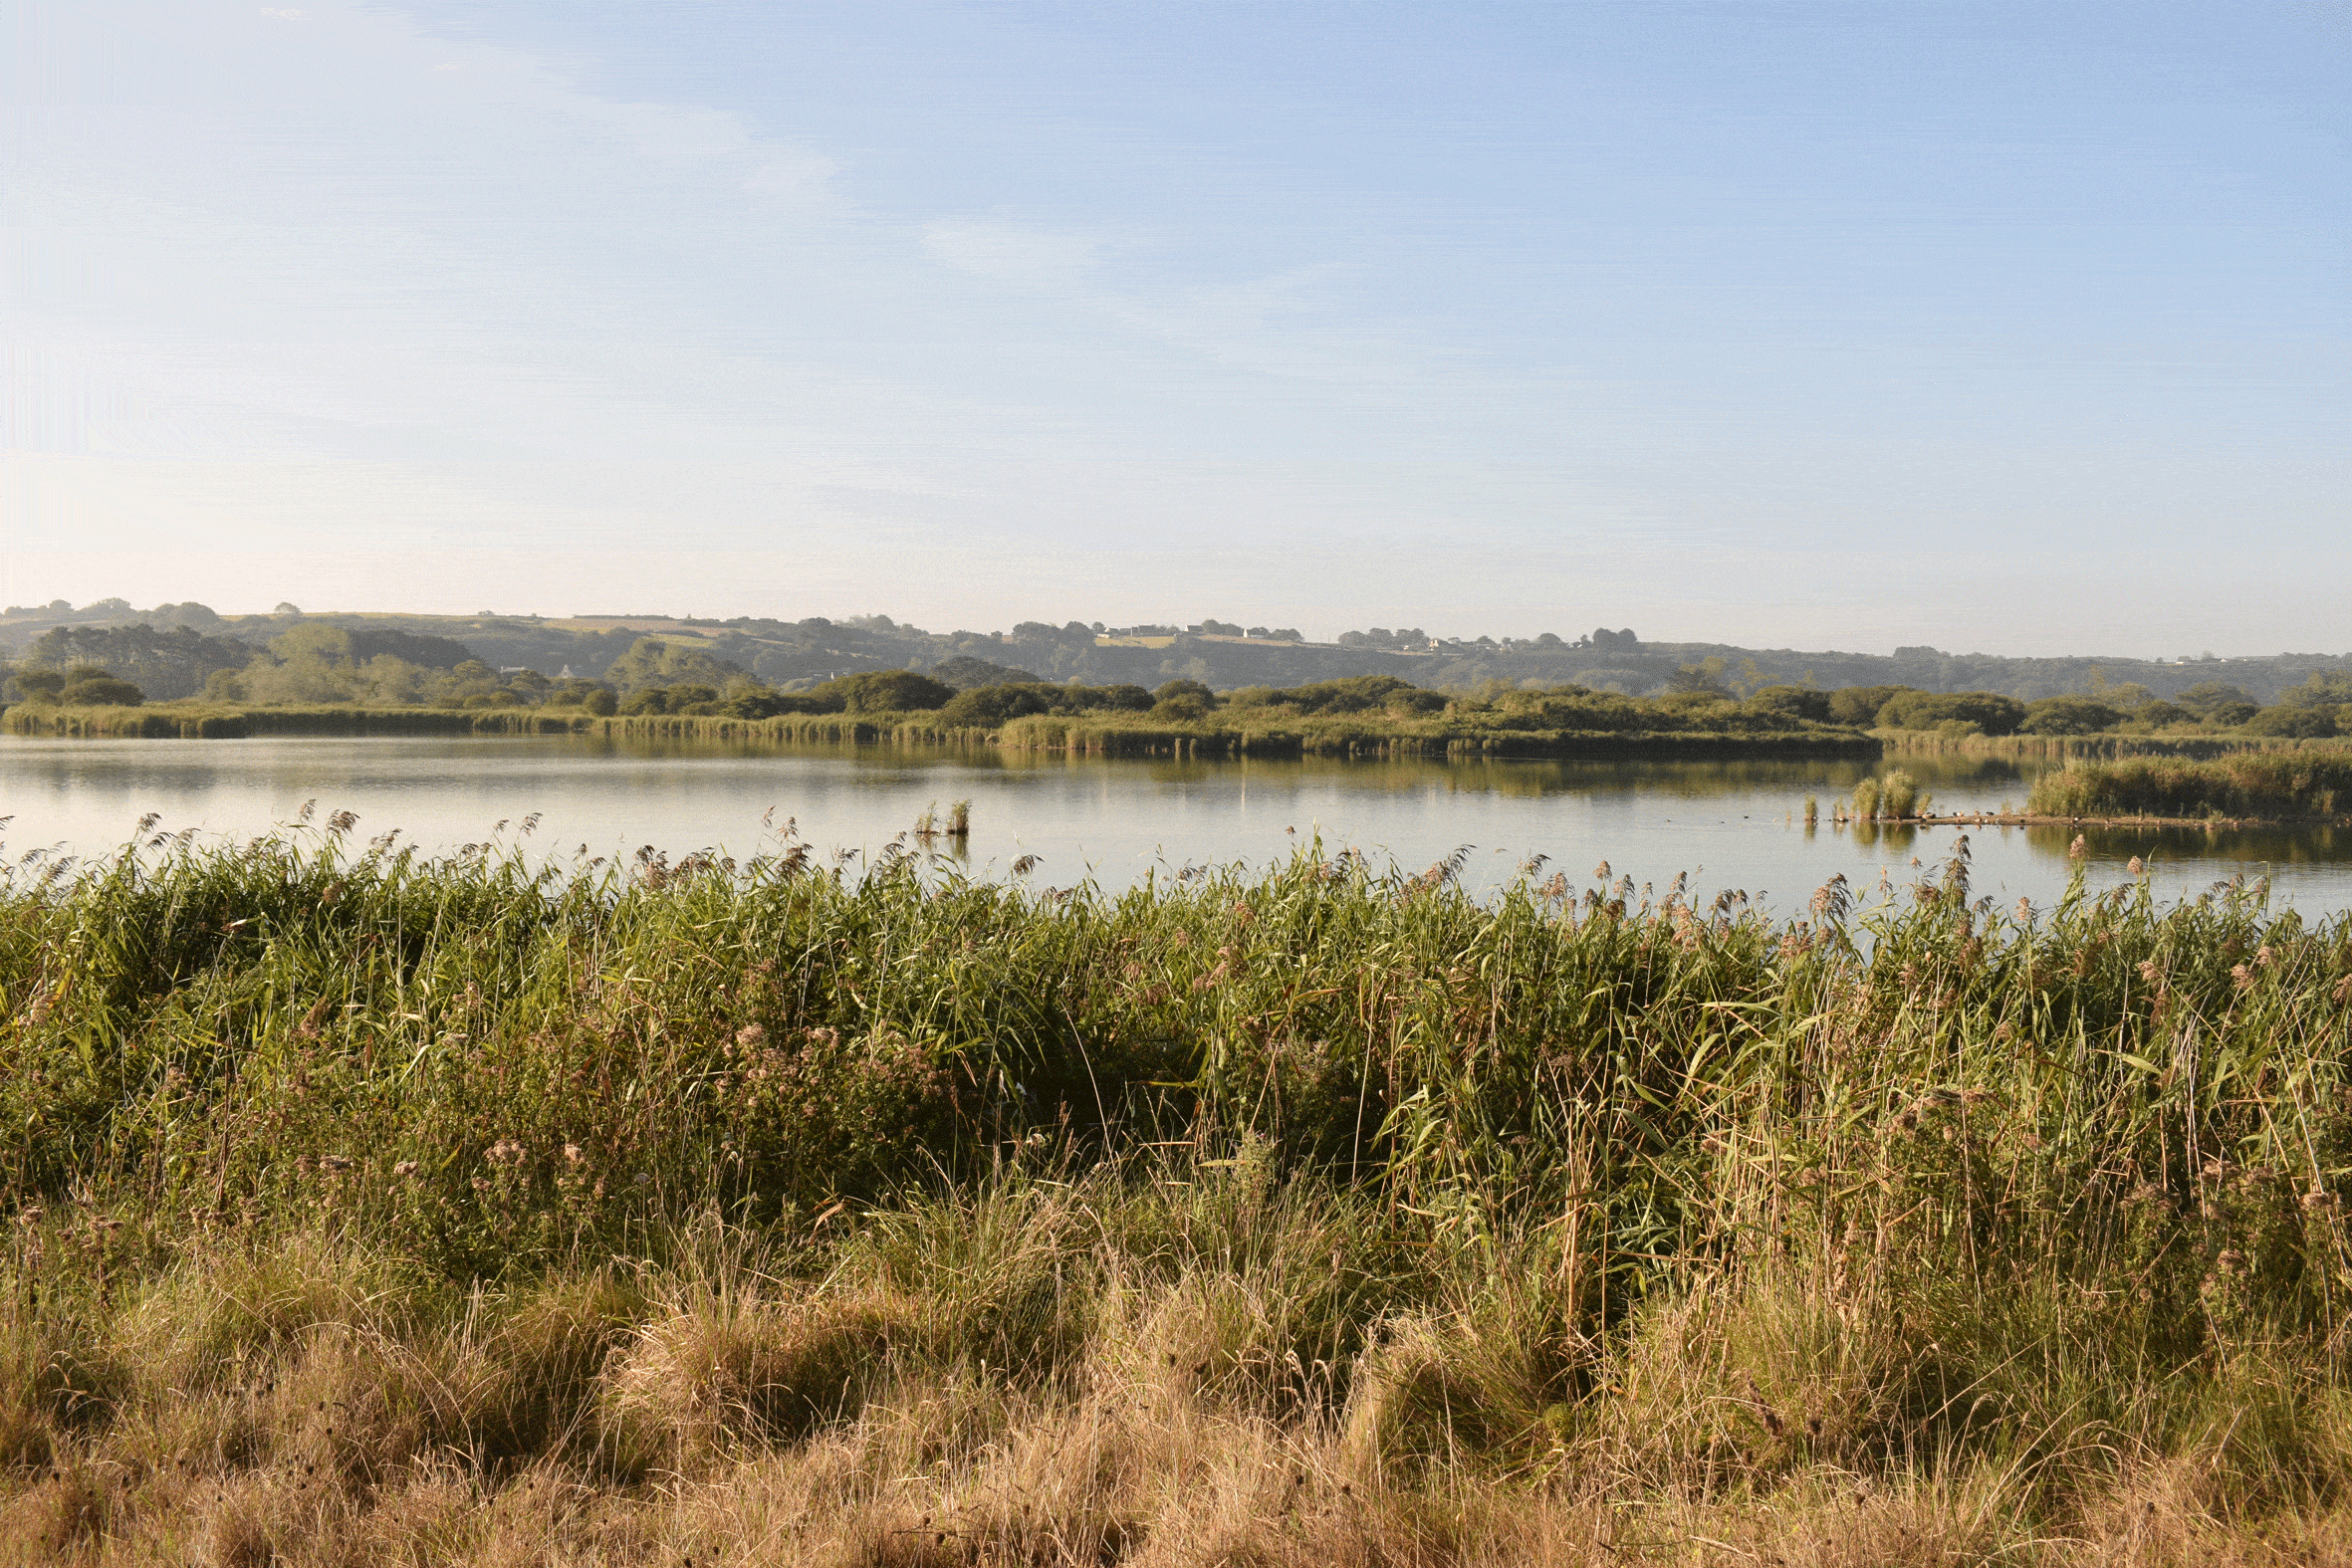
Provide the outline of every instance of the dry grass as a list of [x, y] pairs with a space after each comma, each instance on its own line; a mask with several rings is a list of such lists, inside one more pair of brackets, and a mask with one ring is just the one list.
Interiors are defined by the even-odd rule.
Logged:
[[966, 886], [893, 865], [862, 881], [821, 874], [793, 843], [751, 867], [639, 865], [566, 879], [478, 853], [434, 865], [326, 843], [154, 859], [0, 885], [0, 1561], [149, 1564], [833, 1564], [2338, 1563], [2352, 1550], [2352, 927], [2270, 915], [2242, 889], [2166, 910], [2141, 889], [2008, 916], [1969, 901], [1964, 854], [1868, 931], [1833, 885], [1801, 925], [1681, 902], [1627, 909], [1628, 885], [1524, 884], [1481, 904], [1444, 882], [1318, 862], [1100, 899]]

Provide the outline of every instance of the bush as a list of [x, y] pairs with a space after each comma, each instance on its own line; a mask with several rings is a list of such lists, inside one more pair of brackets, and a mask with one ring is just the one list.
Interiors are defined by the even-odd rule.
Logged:
[[1917, 690], [1906, 686], [1881, 685], [1843, 688], [1828, 696], [1828, 716], [1834, 722], [1847, 725], [1866, 726], [1875, 723], [1880, 710], [1895, 697]]
[[143, 692], [132, 683], [102, 673], [73, 681], [62, 688], [58, 697], [63, 704], [86, 706], [137, 706], [145, 701]]
[[2111, 728], [2122, 720], [2122, 714], [2107, 704], [2083, 697], [2061, 696], [2042, 699], [2026, 706], [2024, 721], [2017, 726], [2020, 733], [2042, 736], [2066, 736], [2094, 734]]
[[1809, 688], [1787, 685], [1764, 687], [1748, 698], [1748, 707], [1758, 713], [1785, 718], [1826, 723], [1831, 717], [1831, 697], [1828, 693]]
[[1155, 719], [1174, 722], [1191, 722], [1205, 718], [1211, 711], [1211, 700], [1190, 692], [1181, 692], [1156, 702], [1150, 711], [1150, 716]]
[[1989, 736], [2012, 733], [2026, 716], [2026, 705], [2012, 698], [1990, 692], [1940, 694], [1907, 692], [1889, 700], [1876, 716], [1879, 726], [1909, 730], [1936, 730], [1953, 721], [1973, 725]]
[[66, 677], [62, 672], [43, 669], [20, 669], [14, 672], [10, 682], [20, 701], [55, 701], [66, 684]]
[[821, 701], [838, 702], [840, 712], [861, 713], [932, 711], [941, 709], [957, 695], [955, 689], [946, 683], [911, 670], [869, 671], [842, 677], [823, 684], [810, 694]]
[[2333, 707], [2301, 707], [2278, 705], [2259, 710], [2244, 722], [2244, 729], [2255, 735], [2286, 738], [2327, 738], [2339, 734]]

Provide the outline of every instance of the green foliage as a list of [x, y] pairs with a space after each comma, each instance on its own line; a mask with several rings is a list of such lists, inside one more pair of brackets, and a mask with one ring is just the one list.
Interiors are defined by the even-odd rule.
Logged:
[[1956, 721], [1992, 736], [2013, 733], [2027, 716], [2027, 706], [2011, 698], [1989, 692], [1946, 694], [1903, 692], [1889, 699], [1880, 709], [1876, 721], [1881, 727], [1912, 730], [1932, 730]]
[[8, 682], [18, 701], [57, 701], [68, 679], [64, 671], [20, 666], [13, 671]]
[[2283, 704], [2259, 710], [2243, 722], [2247, 733], [2261, 736], [2305, 739], [2334, 737], [2339, 732], [2336, 708], [2327, 706], [2294, 705]]
[[1828, 716], [1832, 722], [1846, 725], [1867, 726], [1875, 723], [1879, 712], [1888, 702], [1899, 696], [1912, 693], [1916, 688], [1891, 685], [1844, 687], [1828, 695]]
[[933, 677], [953, 687], [960, 692], [997, 685], [1032, 685], [1043, 684], [1035, 673], [970, 656], [957, 656], [942, 661], [931, 670]]
[[2105, 703], [2085, 697], [2059, 696], [2039, 700], [2026, 706], [2024, 719], [2016, 726], [2020, 733], [2039, 736], [2065, 736], [2094, 734], [2111, 728], [2123, 719], [2122, 713]]
[[1680, 666], [1666, 678], [1666, 690], [1673, 694], [1697, 694], [1720, 699], [1730, 699], [1733, 694], [1723, 678], [1727, 665], [1721, 656], [1710, 656], [1699, 663]]
[[91, 671], [78, 668], [56, 695], [60, 704], [82, 706], [136, 706], [144, 703], [145, 695], [135, 684], [118, 678], [103, 670]]
[[1747, 700], [1750, 707], [1759, 712], [1801, 721], [1828, 722], [1832, 720], [1830, 694], [1809, 688], [1787, 685], [1773, 685], [1756, 691]]
[[832, 710], [855, 714], [928, 711], [940, 709], [956, 696], [955, 689], [946, 683], [911, 670], [869, 671], [828, 681], [815, 688], [808, 696]]
[[1147, 712], [1153, 704], [1150, 695], [1136, 686], [1093, 687], [1031, 682], [997, 684], [960, 691], [939, 710], [939, 723], [950, 726], [994, 728], [1013, 718], [1035, 714], [1075, 715], [1098, 712]]
[[2335, 814], [2352, 809], [2352, 753], [2300, 752], [2240, 753], [2208, 761], [2148, 758], [2084, 765], [2042, 775], [2032, 785], [2028, 809], [2038, 814], [2070, 816], [2145, 815], [2180, 817], [2291, 817]]
[[36, 638], [26, 652], [25, 663], [37, 669], [64, 671], [79, 666], [100, 666], [139, 687], [145, 693], [158, 698], [182, 698], [194, 695], [213, 671], [242, 667], [253, 651], [233, 638], [203, 635], [182, 625], [159, 631], [146, 624], [128, 626], [58, 626]]
[[708, 686], [715, 693], [746, 673], [737, 665], [714, 657], [702, 644], [676, 639], [640, 637], [605, 670], [604, 680], [616, 688], [624, 699], [647, 687], [686, 684]]
[[[1972, 900], [1966, 843], [1899, 904], [1857, 919], [1837, 881], [1796, 921], [1556, 877], [1471, 899], [1442, 872], [1374, 874], [1355, 858], [1053, 897], [975, 883], [896, 851], [853, 878], [787, 838], [753, 861], [554, 866], [480, 850], [439, 861], [349, 842], [347, 819], [206, 851], [158, 841], [73, 876], [0, 880], [0, 1199], [12, 1222], [0, 1300], [0, 1453], [53, 1493], [90, 1457], [151, 1500], [193, 1459], [203, 1495], [461, 1476], [519, 1512], [532, 1466], [633, 1483], [688, 1466], [781, 1467], [813, 1437], [830, 1498], [1004, 1450], [1010, 1411], [1076, 1411], [1063, 1442], [1139, 1413], [1087, 1471], [1126, 1471], [1147, 1432], [1262, 1433], [1285, 1510], [1308, 1446], [1360, 1490], [1434, 1472], [1445, 1517], [1479, 1474], [1688, 1499], [1831, 1479], [1839, 1517], [1938, 1474], [2000, 1476], [2007, 1511], [2062, 1510], [2152, 1462], [2248, 1518], [2352, 1485], [2341, 1439], [2352, 1250], [2352, 920], [2313, 922], [2235, 891], [2167, 908], [2141, 886], [2007, 914]], [[844, 1465], [923, 1412], [942, 1413], [849, 1487]], [[1839, 1560], [1912, 1560], [1910, 1525]]]
[[2237, 685], [2219, 681], [2206, 681], [2192, 685], [2176, 695], [2175, 701], [2201, 716], [2206, 716], [2219, 709], [2256, 706], [2250, 696]]

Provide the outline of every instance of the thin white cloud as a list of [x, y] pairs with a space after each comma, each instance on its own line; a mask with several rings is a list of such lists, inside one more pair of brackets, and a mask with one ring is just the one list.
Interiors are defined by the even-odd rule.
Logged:
[[1099, 232], [1042, 227], [999, 218], [934, 221], [922, 230], [922, 247], [933, 259], [965, 273], [1010, 282], [1062, 283], [1084, 276], [1121, 246], [1112, 237]]

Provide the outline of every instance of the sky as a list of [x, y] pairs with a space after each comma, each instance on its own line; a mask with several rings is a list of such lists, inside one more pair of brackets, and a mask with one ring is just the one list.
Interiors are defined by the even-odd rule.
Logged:
[[898, 617], [937, 630], [1075, 618], [1529, 635], [1630, 625], [1646, 638], [1814, 648], [2162, 655], [2352, 650], [2352, 4], [1321, 3], [297, 3], [0, 0], [0, 603], [200, 600], [218, 608]]

